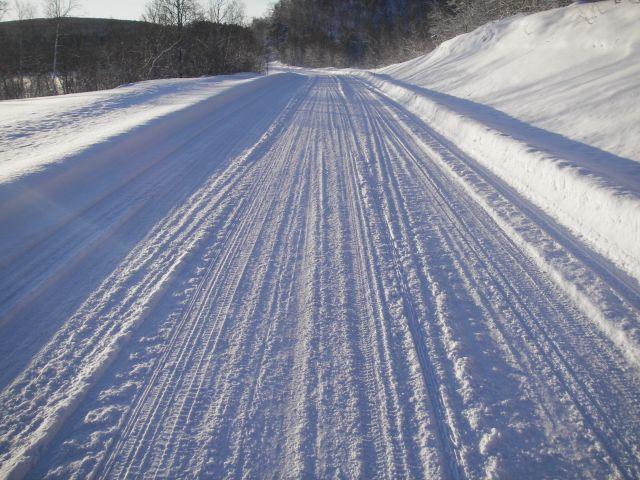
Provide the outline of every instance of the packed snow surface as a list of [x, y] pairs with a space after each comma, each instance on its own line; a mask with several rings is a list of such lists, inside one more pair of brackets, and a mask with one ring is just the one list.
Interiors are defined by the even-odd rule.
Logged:
[[[519, 150], [520, 136], [504, 134], [504, 150], [474, 149], [452, 126], [494, 146], [499, 126], [472, 107], [473, 123], [460, 115], [451, 99], [435, 98], [431, 90], [380, 74], [278, 68], [276, 75], [147, 82], [101, 93], [0, 103], [0, 478], [532, 478], [640, 478], [640, 286], [615, 255], [627, 247], [611, 237], [611, 256], [589, 237], [584, 224], [572, 223], [535, 195], [521, 193], [522, 180], [495, 165], [510, 150], [513, 161], [539, 165], [543, 146], [552, 165], [564, 158], [570, 175], [581, 155], [566, 159], [569, 143], [546, 143]], [[634, 200], [633, 180], [613, 175], [577, 185]], [[606, 222], [621, 213], [613, 203], [591, 213]], [[605, 165], [583, 177], [607, 174]], [[565, 22], [565, 9], [552, 14]]]
[[238, 83], [242, 76], [247, 81], [255, 79], [255, 75], [240, 76], [193, 79], [180, 79], [142, 82], [135, 85], [128, 85], [112, 90], [25, 100], [3, 101], [0, 105], [0, 182], [5, 182], [14, 178], [43, 168], [85, 148], [170, 113], [197, 103]]
[[506, 182], [534, 204], [638, 281], [640, 276], [640, 121], [640, 3], [611, 1], [577, 4], [565, 8], [494, 22], [445, 43], [429, 55], [382, 69], [369, 76], [372, 84], [453, 141], [457, 147]]
[[492, 107], [524, 122], [603, 150], [612, 154], [640, 162], [640, 3], [630, 0], [609, 0], [592, 3], [576, 4], [567, 7], [490, 23], [470, 33], [447, 41], [432, 53], [405, 63], [384, 68], [380, 71], [403, 81]]

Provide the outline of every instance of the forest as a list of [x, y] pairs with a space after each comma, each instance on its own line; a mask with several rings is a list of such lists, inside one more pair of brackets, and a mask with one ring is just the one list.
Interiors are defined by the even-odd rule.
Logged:
[[44, 4], [59, 5], [62, 9], [45, 11], [48, 18], [25, 19], [0, 23], [0, 99], [22, 98], [108, 89], [124, 84], [151, 79], [227, 74], [250, 71], [259, 72], [263, 70], [265, 58], [262, 45], [258, 43], [251, 29], [245, 24], [242, 6], [233, 0], [211, 0], [206, 8], [192, 0], [154, 0], [148, 3], [141, 21], [128, 21], [71, 17], [73, 1], [49, 0]]
[[[35, 18], [34, 6], [26, 0], [13, 0], [19, 20], [0, 22], [0, 99], [21, 98], [106, 89], [132, 82], [162, 78], [228, 74], [244, 71], [263, 72], [268, 61], [279, 60], [287, 64], [311, 67], [374, 67], [402, 61], [426, 53], [443, 41], [490, 21], [518, 13], [528, 13], [569, 4], [568, 0], [277, 0], [265, 17], [248, 22], [241, 0], [149, 0], [140, 21], [73, 18], [73, 13], [80, 0], [44, 0], [43, 8], [46, 18]], [[12, 7], [7, 0], [0, 0], [0, 17]]]
[[471, 30], [485, 23], [518, 13], [529, 13], [570, 4], [571, 0], [302, 0], [279, 0], [274, 6], [270, 17], [260, 26], [274, 55], [285, 63], [302, 66], [375, 67], [403, 61], [427, 52], [443, 41]]

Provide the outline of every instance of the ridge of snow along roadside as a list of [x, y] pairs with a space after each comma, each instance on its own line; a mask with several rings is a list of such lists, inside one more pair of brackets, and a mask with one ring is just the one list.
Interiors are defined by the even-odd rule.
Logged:
[[105, 141], [175, 112], [186, 109], [215, 97], [220, 98], [224, 92], [264, 77], [257, 74], [238, 74], [212, 77], [152, 80], [135, 83], [108, 90], [56, 96], [0, 101], [0, 184], [43, 170], [98, 143]]
[[[631, 120], [640, 110], [640, 30], [632, 28], [640, 22], [640, 5], [608, 2], [597, 4], [597, 18], [585, 18], [584, 6], [577, 5], [527, 16], [519, 16], [486, 25], [469, 34], [448, 41], [429, 55], [377, 71], [360, 73], [363, 79], [425, 121], [469, 155], [634, 278], [640, 279], [640, 162], [619, 154], [640, 151], [640, 126]], [[526, 103], [534, 93], [539, 98], [541, 91], [532, 92], [521, 71], [522, 45], [515, 44], [522, 31], [529, 31], [530, 58], [533, 68], [541, 69], [541, 58], [550, 58], [544, 72], [535, 74], [543, 88], [561, 80], [578, 84], [578, 94], [564, 86], [565, 96], [551, 91], [546, 100], [538, 98], [528, 111], [514, 109], [519, 97], [518, 88], [522, 90], [521, 102]], [[479, 83], [483, 92], [480, 103], [450, 95], [441, 79], [444, 74], [451, 75], [452, 92], [457, 95], [462, 75], [470, 88]], [[499, 56], [503, 65], [501, 75], [508, 79], [501, 83], [498, 79], [486, 80], [485, 70], [473, 70], [474, 66]], [[578, 43], [608, 38], [616, 31], [613, 41], [619, 56], [596, 49], [575, 49]], [[603, 143], [601, 137], [593, 134], [597, 125], [603, 131], [625, 137], [629, 144], [621, 146]], [[546, 109], [563, 111], [564, 117], [551, 124], [534, 118], [534, 112]], [[569, 130], [572, 109], [590, 117], [590, 122], [576, 121], [575, 133]], [[616, 94], [613, 100], [602, 90], [602, 78], [608, 78]], [[620, 103], [627, 106], [616, 117], [614, 111]], [[569, 70], [559, 59], [568, 57]], [[501, 102], [509, 91], [509, 103]], [[550, 34], [554, 43], [545, 41]], [[502, 111], [492, 106], [507, 107]]]

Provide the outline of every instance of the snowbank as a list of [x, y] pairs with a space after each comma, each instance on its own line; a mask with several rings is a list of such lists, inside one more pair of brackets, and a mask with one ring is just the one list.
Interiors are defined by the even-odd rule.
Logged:
[[143, 82], [109, 91], [56, 97], [0, 102], [0, 218], [3, 228], [0, 232], [0, 255], [4, 261], [43, 238], [64, 222], [113, 192], [115, 188], [127, 179], [132, 179], [151, 168], [156, 160], [146, 157], [159, 143], [180, 133], [196, 126], [213, 110], [232, 105], [250, 92], [268, 89], [277, 79], [252, 74], [194, 79], [180, 79]]
[[640, 5], [628, 3], [617, 4], [612, 1], [588, 5], [576, 5], [524, 17], [520, 16], [486, 25], [469, 34], [450, 40], [431, 54], [365, 75], [367, 81], [423, 119], [462, 150], [635, 278], [640, 279], [640, 144], [640, 125], [637, 121], [640, 110], [640, 28]]
[[387, 67], [378, 71], [399, 80], [490, 106], [522, 121], [598, 148], [618, 156], [640, 161], [640, 4], [627, 0], [620, 3], [611, 0], [588, 4], [574, 5], [526, 16], [518, 16], [485, 25], [466, 35], [462, 35], [444, 43], [432, 53], [408, 62]]
[[173, 112], [184, 109], [215, 96], [231, 88], [261, 77], [256, 74], [241, 74], [229, 76], [206, 77], [195, 79], [175, 79], [144, 81], [110, 90], [21, 100], [0, 101], [0, 184], [42, 169], [86, 148]]

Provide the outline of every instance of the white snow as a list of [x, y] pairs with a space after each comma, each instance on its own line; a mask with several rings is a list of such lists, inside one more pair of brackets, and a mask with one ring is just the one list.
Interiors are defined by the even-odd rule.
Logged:
[[[377, 72], [314, 70], [277, 66], [273, 75], [154, 81], [98, 93], [0, 103], [0, 478], [638, 478], [640, 474], [640, 318], [638, 190], [637, 126], [632, 123], [637, 53], [637, 6], [602, 2], [498, 22], [451, 41], [429, 56]], [[612, 115], [621, 109], [598, 129], [591, 120], [570, 121], [572, 114]], [[610, 51], [582, 46], [587, 37]], [[546, 98], [535, 91], [560, 83]], [[601, 88], [605, 83], [617, 92], [613, 101]], [[616, 127], [633, 132], [626, 141]]]
[[448, 41], [429, 55], [379, 70], [374, 76], [367, 77], [372, 84], [425, 120], [459, 148], [491, 171], [638, 281], [640, 277], [640, 187], [640, 56], [640, 8], [637, 3], [611, 1], [558, 9], [527, 16], [519, 16], [486, 25], [473, 32]]
[[0, 102], [0, 184], [44, 168], [86, 148], [173, 112], [180, 110], [217, 95], [234, 86], [257, 79], [257, 75], [244, 74], [233, 77], [212, 77], [197, 79], [178, 79], [143, 82], [110, 90], [59, 96]]
[[492, 107], [526, 123], [603, 150], [617, 156], [640, 161], [640, 24], [640, 6], [637, 2], [608, 0], [585, 4], [579, 4], [526, 16], [520, 15], [488, 24], [468, 34], [457, 37], [444, 43], [432, 53], [404, 63], [383, 68], [379, 71], [411, 84], [427, 88]]

